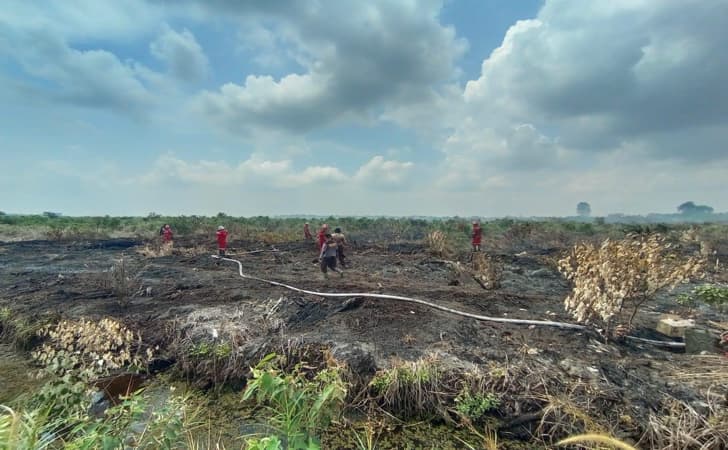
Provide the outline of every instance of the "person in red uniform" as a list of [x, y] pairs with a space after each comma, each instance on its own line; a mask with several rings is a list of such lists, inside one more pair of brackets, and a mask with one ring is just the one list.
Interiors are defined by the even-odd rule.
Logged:
[[168, 244], [172, 242], [173, 237], [173, 233], [171, 229], [170, 225], [166, 224], [163, 229], [162, 232], [163, 242], [164, 244]]
[[318, 250], [320, 252], [324, 244], [327, 240], [326, 236], [329, 232], [329, 228], [327, 224], [323, 224], [317, 235]]
[[474, 252], [480, 251], [481, 242], [482, 238], [482, 230], [479, 223], [476, 221], [472, 221], [472, 246]]
[[304, 230], [304, 238], [307, 240], [312, 240], [313, 238], [313, 237], [310, 231], [309, 224], [307, 221], [304, 225], [303, 232]]
[[[217, 229], [216, 235], [218, 244], [218, 253], [220, 257], [225, 257], [225, 253], [227, 244], [227, 239], [228, 233], [224, 226], [220, 225]], [[220, 261], [218, 258], [217, 264], [220, 265]]]

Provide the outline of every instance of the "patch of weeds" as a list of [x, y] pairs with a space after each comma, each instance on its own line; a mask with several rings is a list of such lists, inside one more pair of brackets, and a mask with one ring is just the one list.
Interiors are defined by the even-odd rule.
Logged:
[[27, 351], [31, 349], [41, 341], [37, 333], [42, 329], [46, 322], [38, 319], [24, 316], [17, 316], [9, 307], [0, 308], [0, 339], [9, 343], [18, 350]]
[[[319, 434], [340, 414], [346, 397], [347, 387], [341, 376], [341, 368], [336, 366], [324, 369], [318, 373], [310, 380], [298, 369], [286, 374], [276, 367], [276, 354], [270, 354], [263, 359], [254, 370], [243, 397], [243, 401], [254, 401], [265, 410], [271, 425], [281, 433], [284, 448], [293, 449], [307, 449], [320, 448]], [[275, 441], [269, 440], [265, 442], [265, 438], [251, 440], [254, 448], [266, 449], [275, 448]]]
[[690, 293], [682, 294], [677, 297], [677, 302], [685, 306], [694, 307], [700, 304], [705, 304], [714, 307], [720, 311], [724, 311], [728, 310], [728, 286], [705, 284], [693, 289]]
[[202, 341], [191, 348], [189, 352], [189, 356], [200, 359], [209, 358], [223, 359], [231, 357], [232, 352], [232, 347], [229, 342], [215, 343], [206, 341]]
[[455, 399], [455, 410], [465, 418], [472, 422], [477, 422], [483, 419], [489, 413], [498, 408], [500, 401], [493, 393], [472, 393], [468, 390], [463, 390]]
[[447, 409], [456, 392], [454, 388], [455, 380], [443, 377], [443, 370], [434, 358], [425, 358], [412, 362], [397, 362], [391, 368], [378, 371], [368, 384], [369, 400], [398, 417], [404, 419], [408, 419], [416, 417], [430, 417], [434, 415], [449, 420]]

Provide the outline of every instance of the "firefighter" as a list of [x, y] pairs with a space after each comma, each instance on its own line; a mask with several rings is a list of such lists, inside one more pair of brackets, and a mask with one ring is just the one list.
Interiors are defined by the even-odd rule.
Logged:
[[326, 240], [326, 235], [329, 234], [329, 228], [328, 224], [323, 224], [320, 230], [318, 231], [317, 236], [317, 241], [319, 252], [322, 248], [327, 239]]
[[[225, 255], [227, 244], [227, 239], [228, 233], [224, 226], [220, 225], [217, 229], [216, 236], [218, 244], [218, 253], [221, 258], [226, 256]], [[220, 259], [217, 260], [217, 265], [220, 265]]]
[[472, 221], [472, 247], [474, 252], [480, 251], [481, 242], [482, 238], [482, 230], [479, 223], [476, 221]]
[[173, 233], [169, 224], [165, 224], [165, 225], [161, 231], [162, 231], [162, 240], [164, 244], [171, 244], [173, 237]]
[[322, 246], [319, 257], [320, 263], [320, 268], [325, 278], [329, 278], [327, 271], [329, 268], [339, 273], [340, 276], [343, 277], [343, 271], [336, 266], [337, 262], [337, 244], [330, 233], [326, 233], [324, 236], [326, 239]]
[[314, 238], [313, 237], [310, 231], [309, 224], [310, 223], [306, 222], [303, 229], [304, 235], [305, 240], [311, 240]]
[[345, 257], [344, 250], [347, 243], [345, 236], [342, 232], [341, 228], [337, 227], [332, 235], [332, 237], [337, 244], [337, 257], [339, 264], [342, 268], [346, 268], [345, 261]]

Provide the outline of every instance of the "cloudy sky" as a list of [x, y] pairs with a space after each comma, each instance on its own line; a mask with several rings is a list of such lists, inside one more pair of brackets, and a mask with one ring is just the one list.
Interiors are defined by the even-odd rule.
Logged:
[[70, 215], [214, 214], [221, 211], [235, 215], [313, 214], [530, 216], [573, 215], [578, 201], [590, 202], [594, 214], [672, 212], [684, 200], [713, 206], [718, 212], [728, 210], [728, 2], [724, 0], [388, 0], [245, 1], [241, 0], [5, 1], [0, 11], [0, 210], [22, 213], [57, 211]]

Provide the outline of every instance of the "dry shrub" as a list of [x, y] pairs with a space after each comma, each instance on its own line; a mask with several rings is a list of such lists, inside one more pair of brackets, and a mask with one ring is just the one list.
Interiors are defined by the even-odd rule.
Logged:
[[106, 318], [99, 321], [86, 319], [73, 320], [64, 320], [56, 324], [47, 326], [37, 333], [46, 340], [39, 349], [32, 352], [32, 357], [55, 372], [63, 374], [70, 370], [77, 371], [88, 377], [104, 375], [127, 366], [144, 367], [153, 356], [153, 350], [147, 347], [144, 351], [140, 335], [136, 334], [114, 319]]
[[107, 289], [111, 289], [122, 307], [128, 306], [130, 300], [137, 292], [141, 290], [141, 283], [139, 279], [140, 272], [136, 272], [129, 270], [126, 259], [123, 255], [120, 259], [115, 259], [111, 268], [106, 272], [107, 276], [105, 283]]
[[426, 244], [431, 254], [441, 258], [451, 258], [456, 253], [452, 245], [451, 241], [445, 233], [436, 229], [435, 231], [429, 233], [426, 238]]
[[546, 394], [543, 398], [545, 405], [542, 412], [542, 416], [535, 433], [538, 439], [548, 445], [552, 445], [560, 439], [570, 435], [585, 433], [608, 434], [608, 430], [595, 419], [598, 415], [593, 405], [588, 402], [590, 398], [586, 397], [585, 404], [579, 404], [574, 396], [565, 394], [559, 395]]
[[626, 307], [632, 309], [626, 323], [630, 327], [634, 317], [643, 304], [653, 298], [656, 292], [664, 288], [673, 288], [678, 284], [701, 274], [704, 266], [702, 259], [695, 257], [680, 259], [660, 235], [653, 234], [648, 236], [635, 236], [615, 241], [607, 239], [600, 245], [589, 243], [577, 244], [566, 257], [559, 261], [559, 269], [574, 286], [572, 292], [565, 300], [565, 307], [578, 321], [586, 323], [601, 322], [608, 334], [615, 319], [622, 319], [622, 314]]
[[156, 241], [151, 243], [146, 243], [143, 248], [137, 248], [136, 252], [147, 258], [153, 258], [169, 256], [172, 254], [173, 248], [173, 243], [171, 242], [165, 243]]
[[213, 253], [211, 246], [199, 245], [195, 245], [191, 247], [178, 247], [174, 249], [174, 254], [185, 257], [194, 257], [202, 255], [209, 255]]
[[284, 243], [296, 240], [298, 237], [298, 235], [291, 232], [281, 231], [262, 231], [252, 236], [267, 245], [278, 244]]
[[482, 286], [487, 289], [497, 289], [501, 287], [501, 283], [503, 276], [503, 265], [492, 257], [480, 252], [474, 252], [472, 264], [473, 271], [473, 275]]
[[646, 431], [639, 443], [647, 448], [659, 450], [698, 449], [702, 450], [723, 449], [728, 448], [728, 413], [725, 408], [720, 408], [714, 403], [709, 405], [710, 412], [707, 417], [699, 413], [689, 405], [683, 402], [672, 399], [659, 414], [651, 414], [649, 420]]

